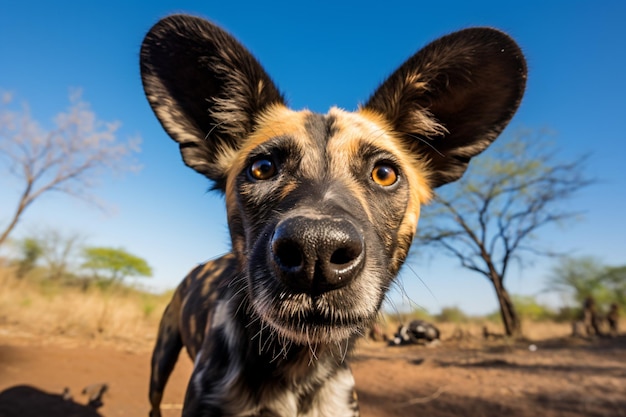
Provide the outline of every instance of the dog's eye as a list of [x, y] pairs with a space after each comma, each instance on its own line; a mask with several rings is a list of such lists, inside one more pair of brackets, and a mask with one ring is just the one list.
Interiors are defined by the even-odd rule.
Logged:
[[392, 166], [388, 164], [384, 163], [378, 163], [374, 168], [371, 175], [374, 182], [381, 186], [386, 187], [390, 186], [396, 183], [398, 176], [397, 170]]
[[249, 174], [253, 179], [260, 180], [266, 180], [274, 176], [277, 172], [275, 164], [271, 160], [267, 159], [258, 159], [251, 164], [249, 170]]

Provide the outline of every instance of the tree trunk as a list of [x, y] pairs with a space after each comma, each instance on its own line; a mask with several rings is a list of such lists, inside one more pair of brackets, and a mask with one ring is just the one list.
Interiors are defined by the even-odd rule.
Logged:
[[19, 219], [25, 208], [25, 205], [22, 199], [8, 226], [6, 228], [2, 233], [0, 237], [0, 247], [4, 244], [10, 234], [18, 223]]
[[521, 324], [513, 303], [507, 291], [503, 286], [501, 277], [497, 276], [492, 278], [492, 282], [497, 295], [500, 308], [500, 312], [506, 335], [510, 337], [516, 337], [521, 336]]
[[5, 243], [9, 235], [13, 230], [17, 224], [22, 214], [28, 205], [32, 202], [32, 198], [31, 193], [33, 182], [29, 179], [26, 187], [20, 198], [18, 205], [14, 214], [9, 224], [6, 228], [2, 233], [0, 237], [0, 247]]

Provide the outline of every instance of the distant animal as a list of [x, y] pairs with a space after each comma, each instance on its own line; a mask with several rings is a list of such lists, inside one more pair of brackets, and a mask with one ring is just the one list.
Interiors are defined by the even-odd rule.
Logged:
[[583, 306], [582, 316], [581, 318], [585, 328], [587, 336], [601, 336], [601, 333], [599, 319], [594, 298], [592, 296], [588, 296], [585, 300]]
[[460, 178], [472, 157], [484, 150], [506, 126], [519, 105], [525, 87], [526, 65], [521, 50], [508, 35], [490, 28], [467, 29], [439, 38], [409, 58], [354, 113], [333, 107], [325, 114], [288, 109], [284, 98], [258, 61], [235, 38], [214, 24], [196, 17], [175, 14], [160, 21], [148, 32], [141, 49], [141, 74], [146, 97], [164, 128], [178, 144], [185, 164], [212, 180], [214, 189], [224, 194], [232, 249], [227, 255], [194, 268], [177, 289], [162, 318], [152, 360], [150, 386], [151, 416], [157, 417], [164, 388], [183, 345], [195, 363], [184, 403], [182, 416], [302, 416], [335, 417], [359, 415], [354, 379], [346, 359], [355, 343], [376, 320], [381, 303], [405, 259], [416, 230], [421, 205], [429, 201], [433, 188]]
[[440, 341], [440, 332], [438, 328], [431, 323], [421, 320], [413, 320], [407, 325], [403, 325], [399, 326], [398, 330], [393, 339], [389, 341], [389, 345], [401, 345], [416, 344], [429, 345]]

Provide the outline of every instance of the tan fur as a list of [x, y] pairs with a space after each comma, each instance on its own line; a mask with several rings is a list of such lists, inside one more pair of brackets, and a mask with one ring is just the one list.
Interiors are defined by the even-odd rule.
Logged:
[[[196, 17], [177, 15], [160, 20], [147, 34], [141, 49], [142, 82], [149, 102], [166, 131], [178, 143], [185, 163], [214, 182], [214, 189], [224, 192], [233, 251], [192, 270], [179, 286], [163, 316], [153, 356], [150, 387], [151, 417], [160, 417], [162, 391], [183, 346], [195, 362], [183, 412], [186, 417], [208, 416], [359, 417], [353, 377], [345, 360], [356, 339], [372, 326], [387, 292], [409, 252], [422, 206], [431, 199], [434, 188], [462, 177], [470, 158], [484, 150], [507, 124], [520, 103], [526, 81], [526, 65], [519, 47], [505, 34], [489, 28], [472, 28], [442, 37], [414, 54], [377, 88], [367, 102], [354, 113], [332, 107], [326, 115], [287, 109], [284, 97], [259, 63], [234, 37], [212, 23]], [[382, 164], [397, 181], [381, 182], [375, 174]], [[267, 159], [263, 176], [254, 175], [257, 158]]]

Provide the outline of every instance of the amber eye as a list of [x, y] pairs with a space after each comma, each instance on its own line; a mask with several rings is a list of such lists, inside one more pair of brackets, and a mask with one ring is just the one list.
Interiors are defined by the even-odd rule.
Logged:
[[392, 165], [382, 163], [375, 166], [372, 172], [372, 178], [374, 182], [381, 186], [386, 187], [390, 186], [396, 183], [398, 176], [396, 169]]
[[259, 159], [252, 163], [249, 169], [249, 174], [253, 179], [260, 180], [266, 180], [272, 177], [276, 174], [276, 167], [274, 163], [270, 160], [266, 159]]

